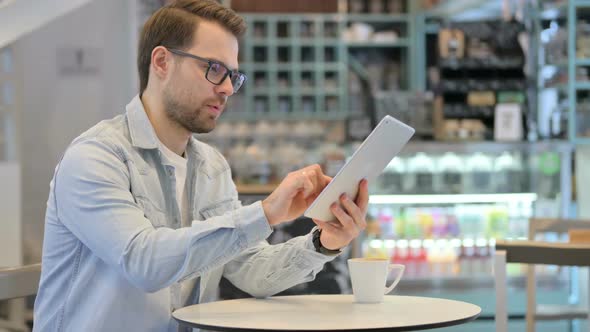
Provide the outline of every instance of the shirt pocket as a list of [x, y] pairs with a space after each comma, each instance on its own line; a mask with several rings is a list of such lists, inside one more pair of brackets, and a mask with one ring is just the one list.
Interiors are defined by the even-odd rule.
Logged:
[[235, 203], [234, 199], [230, 198], [209, 205], [199, 210], [199, 214], [202, 218], [206, 219], [222, 215], [229, 211], [235, 210]]
[[152, 224], [155, 228], [168, 226], [166, 217], [165, 213], [152, 203], [148, 198], [141, 196], [137, 196], [136, 199], [138, 204], [144, 213], [144, 215]]
[[143, 211], [144, 215], [152, 224], [155, 228], [166, 226], [168, 225], [165, 212], [154, 202], [158, 200], [158, 197], [151, 197], [158, 192], [155, 188], [159, 188], [158, 178], [153, 169], [146, 163], [138, 157], [136, 158], [127, 158], [127, 166], [129, 171], [130, 189], [131, 192], [140, 209]]

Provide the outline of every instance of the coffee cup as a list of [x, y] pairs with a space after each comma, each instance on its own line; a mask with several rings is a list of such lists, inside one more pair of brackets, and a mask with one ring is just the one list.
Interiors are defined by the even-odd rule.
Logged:
[[[371, 258], [355, 258], [348, 260], [348, 264], [352, 285], [355, 302], [360, 303], [377, 303], [382, 302], [384, 295], [389, 293], [398, 285], [406, 266], [399, 264], [390, 264], [387, 259]], [[387, 280], [390, 275], [395, 275], [394, 280], [388, 287], [386, 284]]]

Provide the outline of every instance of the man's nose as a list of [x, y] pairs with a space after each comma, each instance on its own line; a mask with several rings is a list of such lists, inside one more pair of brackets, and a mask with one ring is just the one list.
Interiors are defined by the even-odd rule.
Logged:
[[233, 95], [234, 91], [233, 90], [233, 86], [231, 80], [228, 76], [221, 84], [216, 86], [215, 92], [218, 94], [228, 97], [232, 95]]

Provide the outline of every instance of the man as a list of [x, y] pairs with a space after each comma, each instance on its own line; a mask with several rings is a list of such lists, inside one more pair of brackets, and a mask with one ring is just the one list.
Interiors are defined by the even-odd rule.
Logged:
[[239, 89], [246, 78], [238, 71], [238, 38], [245, 29], [243, 20], [233, 12], [210, 0], [180, 0], [160, 9], [145, 23], [139, 45], [138, 66], [140, 78], [140, 92], [127, 106], [125, 114], [97, 124], [72, 142], [56, 169], [50, 188], [46, 217], [41, 282], [35, 306], [34, 331], [156, 331], [179, 330], [170, 313], [183, 306], [215, 300], [221, 276], [255, 297], [266, 297], [302, 282], [312, 280], [326, 262], [330, 261], [364, 229], [368, 197], [366, 180], [362, 182], [356, 199], [345, 197], [331, 208], [338, 220], [329, 222], [315, 221], [319, 228], [310, 234], [273, 246], [264, 241], [272, 231], [271, 226], [294, 219], [305, 210], [330, 179], [315, 165], [290, 173], [264, 201], [241, 207], [227, 162], [217, 151], [193, 138], [192, 133], [206, 133], [214, 129], [228, 98]]

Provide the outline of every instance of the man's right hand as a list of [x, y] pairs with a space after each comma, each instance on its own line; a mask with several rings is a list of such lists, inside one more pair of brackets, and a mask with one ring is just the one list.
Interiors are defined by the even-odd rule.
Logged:
[[323, 173], [320, 166], [315, 164], [293, 172], [289, 173], [272, 193], [261, 202], [268, 221], [271, 226], [296, 219], [307, 209], [332, 178]]

